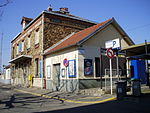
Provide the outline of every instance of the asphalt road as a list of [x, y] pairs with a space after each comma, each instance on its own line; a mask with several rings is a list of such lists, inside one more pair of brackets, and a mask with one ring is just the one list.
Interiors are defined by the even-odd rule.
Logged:
[[26, 93], [16, 92], [13, 87], [6, 85], [0, 84], [0, 113], [150, 113], [150, 93], [143, 94], [141, 97], [125, 97], [127, 98], [123, 101], [118, 101], [116, 100], [102, 103], [94, 104], [84, 104], [64, 102], [60, 100], [56, 99], [50, 99], [41, 97]]

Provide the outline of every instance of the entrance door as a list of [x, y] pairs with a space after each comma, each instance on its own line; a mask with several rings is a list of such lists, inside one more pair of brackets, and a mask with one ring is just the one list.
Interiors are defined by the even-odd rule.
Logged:
[[54, 64], [53, 68], [54, 66], [53, 71], [53, 86], [54, 90], [58, 91], [60, 86], [60, 64]]
[[95, 60], [95, 67], [96, 77], [100, 77], [101, 74], [100, 69], [101, 68], [100, 65], [100, 58], [96, 57]]

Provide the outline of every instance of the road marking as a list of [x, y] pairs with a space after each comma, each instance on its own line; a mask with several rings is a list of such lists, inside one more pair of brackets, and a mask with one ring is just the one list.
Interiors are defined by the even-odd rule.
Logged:
[[97, 99], [95, 98], [99, 99], [97, 98], [103, 98], [101, 97], [82, 97], [75, 100], [86, 99]]
[[101, 103], [109, 101], [116, 100], [116, 97], [113, 97], [102, 100], [96, 101], [79, 101], [66, 99], [62, 98], [54, 97], [46, 95], [44, 95], [36, 93], [26, 91], [17, 89], [14, 90], [19, 92], [31, 94], [33, 95], [42, 97], [52, 99], [56, 99], [68, 102], [75, 103], [83, 103], [90, 104], [91, 103], [92, 104]]

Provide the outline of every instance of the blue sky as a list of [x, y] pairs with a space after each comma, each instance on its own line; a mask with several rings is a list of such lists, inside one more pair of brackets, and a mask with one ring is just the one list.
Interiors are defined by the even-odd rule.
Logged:
[[[34, 18], [39, 15], [42, 11], [47, 9], [48, 5], [51, 4], [53, 8], [53, 10], [59, 10], [60, 7], [68, 7], [71, 14], [87, 19], [98, 22], [101, 22], [112, 17], [114, 17], [120, 25], [136, 44], [143, 43], [146, 39], [149, 43], [150, 41], [150, 0], [11, 0], [12, 2], [8, 5], [2, 8], [0, 8], [0, 12], [3, 12], [3, 14], [0, 21], [0, 38], [3, 31], [3, 64], [7, 64], [10, 59], [11, 40], [21, 31], [21, 26], [20, 24], [22, 16], [33, 18]], [[0, 4], [5, 2], [4, 1], [6, 0], [0, 0]]]

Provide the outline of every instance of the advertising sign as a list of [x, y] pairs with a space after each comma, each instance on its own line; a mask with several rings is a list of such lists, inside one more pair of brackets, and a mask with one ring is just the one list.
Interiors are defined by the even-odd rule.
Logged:
[[69, 61], [68, 69], [68, 73], [69, 77], [76, 77], [76, 60], [69, 60], [68, 63]]
[[84, 59], [84, 75], [92, 75], [93, 74], [93, 70], [92, 59]]

